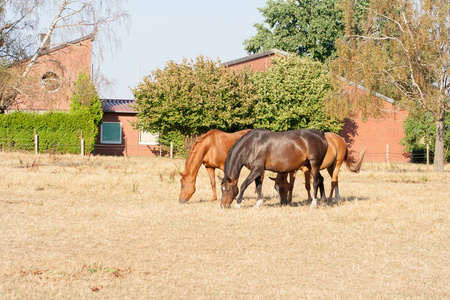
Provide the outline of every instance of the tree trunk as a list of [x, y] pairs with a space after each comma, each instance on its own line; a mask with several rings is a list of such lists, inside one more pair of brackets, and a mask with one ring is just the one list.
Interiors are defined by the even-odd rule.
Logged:
[[443, 172], [444, 170], [444, 159], [445, 161], [444, 152], [444, 147], [445, 125], [445, 118], [443, 117], [436, 120], [436, 137], [435, 141], [434, 162], [434, 171], [437, 172]]

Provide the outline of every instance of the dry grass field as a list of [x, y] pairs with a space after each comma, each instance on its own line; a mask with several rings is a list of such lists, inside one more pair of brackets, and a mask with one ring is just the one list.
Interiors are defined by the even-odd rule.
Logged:
[[[184, 161], [180, 159], [145, 158], [60, 156], [0, 152], [0, 299], [301, 299], [450, 299], [450, 168], [447, 164], [445, 174], [428, 173], [425, 166], [409, 164], [393, 165], [365, 163], [360, 174], [352, 174], [343, 167], [340, 176], [341, 202], [334, 206], [321, 205], [311, 211], [305, 201], [307, 197], [302, 178], [298, 176], [292, 206], [280, 207], [272, 181], [266, 180], [263, 185], [265, 202], [262, 208], [255, 210], [256, 196], [253, 183], [246, 192], [242, 209], [220, 209], [220, 202], [210, 202], [211, 192], [205, 168], [201, 168], [197, 182], [197, 191], [187, 205], [179, 204], [179, 168], [184, 169]], [[323, 172], [327, 194], [329, 190], [329, 176]]]

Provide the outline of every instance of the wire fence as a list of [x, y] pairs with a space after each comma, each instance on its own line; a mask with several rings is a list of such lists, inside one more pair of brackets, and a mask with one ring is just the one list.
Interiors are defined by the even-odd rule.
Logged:
[[[121, 144], [85, 144], [84, 138], [77, 144], [70, 144], [40, 145], [39, 138], [36, 134], [34, 141], [26, 140], [15, 140], [14, 142], [0, 141], [0, 151], [25, 151], [39, 153], [78, 153], [83, 156], [87, 153], [86, 149], [93, 149], [93, 154], [107, 155], [128, 156], [140, 155], [147, 156], [157, 156], [174, 158], [174, 153], [178, 153], [176, 148], [175, 150], [172, 142], [170, 146], [158, 145], [132, 145], [125, 142]], [[365, 157], [365, 161], [376, 161], [389, 163], [408, 160], [413, 163], [423, 163], [432, 164], [434, 160], [434, 153], [430, 150], [415, 150], [410, 153], [394, 153], [389, 150], [388, 144], [385, 152], [366, 152]], [[58, 151], [58, 149], [64, 149], [64, 152]]]

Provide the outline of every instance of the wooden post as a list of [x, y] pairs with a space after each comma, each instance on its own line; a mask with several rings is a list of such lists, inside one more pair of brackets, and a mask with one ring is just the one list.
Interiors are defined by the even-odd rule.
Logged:
[[39, 141], [38, 136], [35, 132], [34, 142], [35, 146], [35, 154], [37, 155], [39, 151]]
[[83, 138], [83, 134], [81, 130], [81, 156], [84, 156], [85, 154], [85, 140]]

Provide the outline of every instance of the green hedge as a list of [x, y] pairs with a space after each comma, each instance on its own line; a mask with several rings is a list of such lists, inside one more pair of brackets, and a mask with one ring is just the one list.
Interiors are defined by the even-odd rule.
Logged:
[[49, 112], [42, 114], [16, 112], [9, 114], [0, 115], [0, 147], [5, 150], [34, 150], [34, 137], [35, 131], [39, 138], [39, 152], [44, 153], [48, 151], [60, 153], [81, 153], [81, 133], [85, 141], [85, 153], [93, 152], [95, 142], [98, 132], [98, 127], [94, 122], [88, 112], [79, 111], [74, 113], [54, 112]]

